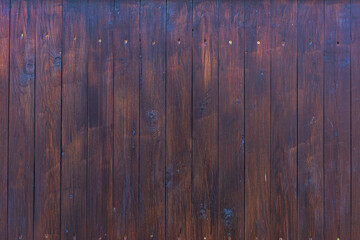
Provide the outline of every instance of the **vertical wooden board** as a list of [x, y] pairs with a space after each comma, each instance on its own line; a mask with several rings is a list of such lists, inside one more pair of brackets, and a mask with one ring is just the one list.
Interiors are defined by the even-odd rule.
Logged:
[[167, 239], [191, 239], [191, 180], [192, 148], [191, 129], [192, 79], [192, 1], [168, 1], [167, 6], [167, 27], [166, 50], [166, 156], [166, 214], [166, 235]]
[[140, 81], [140, 167], [139, 186], [140, 202], [139, 211], [140, 216], [139, 231], [139, 239], [165, 239], [165, 37], [166, 3], [164, 0], [156, 1], [141, 1], [141, 24], [140, 28], [141, 38], [141, 43], [142, 73]]
[[114, 213], [114, 220], [113, 229], [114, 239], [138, 239], [138, 207], [139, 197], [138, 188], [139, 166], [139, 93], [140, 59], [139, 22], [140, 1], [136, 0], [115, 0], [114, 25], [114, 34], [113, 38], [114, 44], [114, 176], [113, 191]]
[[193, 149], [192, 192], [192, 239], [201, 239], [214, 240], [218, 238], [217, 232], [218, 214], [218, 145], [218, 94], [219, 90], [218, 73], [218, 1], [199, 1], [195, 0], [193, 8]]
[[46, 239], [48, 238], [56, 240], [60, 239], [60, 176], [61, 116], [61, 42], [62, 20], [62, 9], [61, 0], [48, 2], [39, 0], [37, 3], [36, 14], [36, 71], [35, 100], [35, 198], [34, 215], [34, 239]]
[[351, 70], [351, 147], [352, 145], [351, 154], [351, 187], [352, 185], [351, 194], [351, 239], [354, 240], [360, 239], [360, 164], [360, 95], [360, 67], [359, 69], [360, 61], [360, 0], [352, 0], [351, 3]]
[[10, 77], [9, 112], [9, 161], [8, 184], [8, 239], [33, 239], [33, 208], [34, 204], [33, 200], [34, 174], [34, 105], [35, 97], [34, 93], [35, 77], [35, 34], [36, 32], [35, 3], [17, 0], [11, 2], [10, 45]]
[[270, 239], [270, 231], [271, 227], [270, 218], [270, 55], [271, 51], [270, 46], [270, 0], [263, 0], [259, 1], [245, 1], [245, 177], [245, 239]]
[[86, 239], [86, 178], [87, 156], [87, 67], [86, 62], [87, 56], [86, 41], [87, 43], [86, 20], [86, 11], [87, 5], [85, 1], [81, 0], [63, 0], [63, 7], [62, 51], [62, 137], [61, 170], [62, 174], [61, 179], [61, 240]]
[[2, 166], [0, 170], [0, 233], [0, 239], [7, 240], [7, 210], [8, 188], [7, 190], [8, 182], [8, 145], [9, 147], [8, 138], [8, 130], [9, 124], [8, 120], [9, 98], [9, 33], [9, 26], [10, 0], [2, 0], [0, 3], [0, 46], [2, 46], [0, 50], [0, 153], [1, 151], [0, 160], [0, 165]]
[[324, 49], [324, 7], [323, 3], [315, 0], [302, 0], [298, 2], [298, 203], [298, 215], [299, 223], [298, 230], [299, 232], [298, 239], [324, 239], [323, 230], [324, 232], [324, 211], [323, 207], [324, 203], [323, 170], [323, 103], [324, 61], [323, 57]]
[[324, 239], [350, 239], [351, 225], [351, 187], [350, 183], [351, 179], [350, 151], [350, 46], [351, 42], [350, 37], [350, 1], [329, 0], [325, 2], [325, 25], [324, 84], [324, 168], [325, 200], [324, 221]]
[[284, 0], [278, 1], [273, 0], [271, 4], [271, 111], [271, 175], [270, 179], [271, 191], [271, 239], [297, 239], [297, 1], [291, 0]]
[[92, 0], [88, 2], [87, 24], [88, 26], [88, 40], [87, 44], [88, 54], [87, 63], [88, 75], [88, 152], [87, 175], [87, 232], [86, 237], [89, 239], [99, 239], [103, 240], [112, 239], [112, 233], [113, 201], [112, 196], [113, 168], [113, 113], [113, 43], [112, 39], [113, 23], [113, 10], [114, 2], [111, 0]]
[[220, 3], [219, 12], [219, 206], [218, 239], [244, 239], [244, 222], [245, 218], [244, 199], [245, 183], [244, 160], [244, 74], [244, 1], [237, 1], [227, 0]]

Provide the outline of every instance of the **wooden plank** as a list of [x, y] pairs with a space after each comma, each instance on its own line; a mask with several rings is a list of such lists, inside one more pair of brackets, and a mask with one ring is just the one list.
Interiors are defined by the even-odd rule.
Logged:
[[139, 17], [140, 3], [138, 0], [115, 0], [114, 31], [114, 69], [114, 177], [113, 190], [114, 212], [114, 220], [113, 229], [114, 239], [138, 239], [138, 209], [139, 195], [138, 191], [139, 165], [139, 89], [140, 67]]
[[34, 218], [34, 239], [52, 239], [56, 240], [60, 239], [60, 175], [61, 119], [61, 42], [62, 20], [62, 9], [61, 0], [48, 2], [44, 1], [37, 2], [36, 15], [36, 71], [35, 100], [35, 195]]
[[360, 0], [352, 0], [351, 3], [351, 64], [351, 148], [351, 188], [351, 239], [354, 240], [360, 239], [360, 164], [360, 115], [360, 68], [358, 67], [360, 63]]
[[350, 144], [350, 46], [351, 42], [350, 35], [350, 1], [330, 0], [325, 1], [325, 32], [324, 79], [324, 176], [324, 188], [325, 194], [324, 215], [324, 239], [350, 239], [351, 228], [351, 187], [350, 183], [351, 179]]
[[61, 181], [61, 240], [86, 239], [86, 178], [87, 156], [87, 67], [86, 63], [87, 55], [87, 47], [86, 16], [87, 4], [82, 0], [63, 0], [63, 7], [62, 51], [62, 151], [61, 170], [62, 174]]
[[142, 75], [140, 81], [140, 169], [139, 184], [140, 204], [139, 208], [140, 212], [139, 235], [139, 239], [165, 239], [165, 32], [166, 10], [166, 2], [163, 0], [158, 1], [141, 1], [141, 24], [140, 28], [141, 38]]
[[244, 14], [245, 10], [243, 1], [224, 1], [220, 3], [219, 14], [219, 206], [218, 239], [244, 239], [244, 223], [245, 219], [244, 198], [245, 187], [244, 156], [244, 87], [244, 43], [245, 38], [244, 33]]
[[245, 90], [245, 174], [246, 178], [245, 183], [245, 239], [270, 239], [270, 231], [271, 227], [270, 218], [270, 117], [270, 37], [270, 0], [260, 0], [262, 1], [245, 2]]
[[218, 205], [218, 109], [218, 53], [218, 5], [217, 1], [199, 1], [197, 0], [193, 2], [193, 56], [193, 153], [192, 206], [193, 210], [192, 215], [192, 235], [191, 239], [202, 239], [213, 240], [217, 239]]
[[112, 197], [113, 165], [113, 107], [113, 43], [112, 39], [113, 23], [113, 10], [114, 2], [111, 0], [97, 1], [99, 0], [91, 0], [88, 4], [87, 24], [88, 26], [88, 40], [87, 44], [88, 56], [87, 72], [88, 78], [88, 151], [87, 184], [87, 232], [86, 237], [89, 239], [112, 239], [112, 233], [113, 201]]
[[0, 153], [1, 151], [0, 160], [0, 164], [2, 167], [0, 170], [0, 239], [7, 240], [7, 222], [8, 202], [7, 204], [8, 196], [8, 150], [9, 142], [8, 144], [9, 137], [8, 133], [9, 127], [8, 114], [9, 104], [9, 35], [10, 5], [10, 0], [0, 0], [0, 47], [1, 45], [0, 54]]
[[17, 0], [11, 2], [10, 45], [10, 81], [9, 104], [9, 161], [8, 184], [8, 239], [33, 239], [33, 211], [34, 203], [33, 199], [34, 175], [34, 106], [35, 97], [34, 93], [35, 77], [35, 32], [36, 34], [35, 2]]
[[324, 7], [323, 3], [315, 0], [302, 0], [298, 2], [298, 203], [298, 216], [299, 222], [298, 230], [299, 232], [298, 239], [324, 239], [324, 212], [323, 161], [323, 94], [324, 72], [324, 61], [323, 57], [324, 49]]
[[272, 51], [271, 58], [271, 150], [271, 175], [270, 179], [271, 191], [271, 239], [297, 239], [297, 142], [297, 2], [293, 0], [287, 0], [275, 1], [273, 0], [271, 4], [271, 47]]
[[192, 0], [183, 1], [177, 0], [167, 2], [167, 27], [166, 50], [166, 156], [166, 213], [166, 235], [167, 239], [191, 239], [191, 175], [192, 153], [191, 111], [192, 99], [191, 93], [192, 85]]

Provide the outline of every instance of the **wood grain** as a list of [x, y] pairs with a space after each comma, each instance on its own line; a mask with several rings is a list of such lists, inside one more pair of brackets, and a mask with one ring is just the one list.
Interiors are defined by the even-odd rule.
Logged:
[[218, 156], [218, 99], [219, 95], [218, 68], [218, 24], [218, 8], [217, 1], [193, 1], [193, 97], [193, 144], [192, 185], [192, 235], [191, 239], [202, 239], [213, 240], [217, 239], [218, 205], [218, 171], [219, 167]]
[[165, 206], [165, 137], [165, 79], [165, 38], [166, 2], [162, 0], [150, 2], [141, 1], [141, 25], [140, 29], [141, 39], [141, 66], [140, 91], [140, 165], [139, 188], [140, 199], [139, 238], [152, 240], [165, 239], [165, 227], [166, 223]]
[[298, 239], [324, 239], [324, 200], [323, 143], [323, 109], [324, 59], [324, 8], [323, 3], [311, 0], [298, 1], [298, 194], [299, 232]]
[[1, 151], [0, 160], [0, 165], [2, 166], [0, 170], [0, 239], [7, 240], [7, 223], [8, 201], [7, 203], [8, 195], [8, 152], [9, 142], [8, 144], [9, 136], [9, 89], [9, 47], [10, 42], [9, 39], [10, 4], [10, 0], [2, 0], [0, 3], [0, 45], [2, 46], [0, 50], [0, 153]]
[[191, 120], [192, 114], [192, 90], [192, 5], [192, 1], [185, 1], [178, 0], [167, 2], [166, 66], [166, 239], [191, 239], [191, 175], [192, 153], [192, 124]]
[[351, 240], [360, 239], [360, 174], [357, 173], [360, 171], [360, 125], [359, 127], [360, 119], [360, 68], [358, 67], [360, 63], [360, 0], [351, 0], [351, 46], [350, 53], [351, 57], [350, 61], [351, 75], [351, 136]]
[[351, 189], [350, 180], [351, 182], [350, 149], [350, 46], [351, 42], [350, 35], [350, 1], [344, 1], [334, 0], [325, 2], [325, 33], [324, 76], [324, 170], [324, 189], [325, 193], [324, 218], [324, 239], [350, 239], [351, 215], [351, 208], [350, 195]]
[[114, 210], [113, 239], [138, 239], [139, 229], [138, 230], [139, 218], [138, 210], [139, 196], [138, 186], [139, 182], [139, 86], [140, 74], [140, 52], [139, 31], [140, 3], [138, 0], [120, 1], [115, 1], [114, 22], [114, 33], [113, 37], [114, 47], [114, 161], [113, 194]]
[[87, 4], [82, 0], [63, 0], [62, 56], [62, 123], [61, 176], [61, 240], [86, 239], [86, 192], [87, 174], [86, 170], [87, 164], [87, 106], [87, 48], [86, 50], [87, 43], [86, 18]]
[[8, 239], [33, 239], [33, 225], [34, 195], [33, 191], [34, 185], [34, 130], [35, 120], [34, 116], [35, 92], [35, 68], [36, 10], [35, 2], [11, 1], [10, 46], [10, 81], [9, 104], [9, 156], [8, 189]]
[[87, 176], [87, 232], [86, 237], [89, 239], [99, 239], [103, 240], [112, 239], [113, 199], [112, 200], [113, 166], [113, 129], [114, 131], [113, 122], [114, 118], [113, 113], [114, 102], [113, 97], [113, 42], [112, 38], [113, 26], [113, 12], [114, 2], [111, 0], [97, 1], [99, 0], [92, 0], [88, 2], [87, 25], [87, 32], [88, 30], [87, 45], [88, 54], [87, 61], [88, 95], [88, 153]]
[[271, 239], [297, 239], [297, 207], [298, 203], [297, 198], [297, 5], [296, 1], [291, 0], [271, 1], [271, 110], [271, 175], [270, 179], [271, 191]]
[[219, 204], [218, 239], [244, 239], [245, 212], [244, 205], [245, 178], [244, 165], [244, 77], [244, 43], [245, 38], [244, 31], [244, 2], [240, 1], [225, 1], [220, 3], [219, 10], [219, 144]]
[[61, 0], [55, 1], [38, 1], [36, 9], [36, 62], [35, 109], [35, 184], [34, 229], [34, 239], [49, 239], [60, 240], [60, 176], [61, 166], [60, 162], [61, 146], [61, 54], [62, 10]]
[[271, 230], [270, 215], [270, 59], [271, 55], [270, 32], [270, 1], [266, 0], [245, 2], [245, 174], [246, 178], [245, 183], [245, 239], [270, 239]]

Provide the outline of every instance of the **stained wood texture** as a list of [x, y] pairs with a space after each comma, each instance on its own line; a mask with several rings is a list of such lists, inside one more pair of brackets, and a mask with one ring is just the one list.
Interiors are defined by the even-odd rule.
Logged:
[[139, 206], [139, 238], [152, 240], [161, 239], [165, 239], [165, 227], [166, 223], [165, 206], [165, 145], [165, 97], [165, 38], [166, 2], [162, 0], [156, 1], [141, 1], [141, 23], [140, 27], [141, 41], [141, 66], [140, 89], [140, 147]]
[[360, 80], [360, 68], [358, 67], [360, 63], [360, 1], [356, 0], [351, 0], [351, 49], [350, 53], [351, 83], [351, 89], [350, 93], [351, 97], [351, 158], [351, 240], [360, 239], [360, 174], [357, 173], [360, 171], [360, 127], [358, 123], [360, 122]]
[[97, 0], [88, 1], [87, 24], [87, 49], [88, 53], [87, 60], [88, 99], [87, 116], [88, 125], [87, 168], [87, 202], [86, 206], [87, 214], [86, 237], [89, 239], [112, 239], [113, 201], [112, 197], [113, 169], [114, 140], [113, 133], [114, 127], [113, 123], [114, 117], [113, 110], [114, 106], [113, 91], [113, 41], [112, 37], [113, 29], [113, 12], [114, 2], [110, 0], [99, 1]]
[[139, 191], [138, 187], [139, 181], [139, 84], [140, 68], [140, 44], [139, 40], [140, 14], [140, 2], [136, 0], [123, 1], [121, 0], [116, 0], [114, 12], [114, 31], [113, 35], [114, 47], [114, 163], [113, 192], [114, 221], [113, 228], [114, 239], [139, 239], [138, 234], [139, 215], [138, 213]]
[[350, 35], [350, 1], [342, 1], [336, 0], [325, 2], [325, 37], [324, 72], [324, 161], [324, 198], [325, 203], [324, 208], [324, 239], [350, 239], [351, 229], [351, 190], [350, 133], [350, 46], [351, 42]]
[[360, 57], [360, 2], [356, 0], [260, 0], [256, 1], [216, 0], [60, 0], [52, 1], [0, 0], [0, 240], [35, 240], [42, 239], [67, 240], [84, 239], [111, 240], [152, 239], [199, 240], [342, 239], [360, 240], [360, 144]]
[[260, 0], [262, 1], [245, 2], [245, 178], [245, 239], [270, 239], [271, 230], [270, 201], [270, 65], [271, 50], [270, 31], [270, 16], [271, 6], [269, 0]]
[[218, 239], [244, 239], [244, 202], [245, 181], [244, 168], [244, 99], [244, 43], [245, 38], [244, 33], [244, 3], [240, 1], [222, 1], [219, 7], [219, 124], [219, 184], [218, 235]]
[[324, 92], [324, 4], [317, 1], [309, 0], [298, 1], [298, 196], [299, 230], [298, 239], [324, 239], [324, 180], [323, 161], [324, 127], [323, 123]]
[[192, 105], [192, 20], [192, 1], [186, 1], [178, 0], [167, 3], [166, 42], [166, 235], [167, 239], [191, 239], [191, 175], [192, 153], [192, 115], [191, 111]]
[[61, 175], [61, 240], [86, 239], [86, 192], [87, 174], [86, 169], [88, 156], [87, 149], [88, 136], [87, 125], [87, 106], [88, 101], [87, 88], [87, 42], [86, 19], [87, 5], [83, 1], [63, 0], [63, 8], [62, 49], [62, 120]]
[[0, 164], [2, 167], [0, 170], [0, 239], [7, 239], [7, 214], [8, 208], [7, 204], [8, 194], [8, 138], [9, 123], [8, 119], [9, 115], [8, 111], [9, 109], [9, 48], [10, 40], [9, 42], [10, 33], [9, 35], [10, 7], [10, 0], [2, 0], [0, 3], [0, 45], [2, 46], [0, 50], [0, 150], [1, 154], [0, 159]]
[[35, 143], [34, 133], [35, 119], [34, 115], [35, 97], [35, 54], [36, 24], [36, 7], [34, 2], [26, 1], [11, 1], [10, 46], [10, 80], [9, 103], [9, 143], [8, 176], [8, 239], [33, 239], [33, 230], [34, 224], [33, 220], [34, 204], [34, 153]]
[[61, 182], [60, 177], [61, 166], [60, 162], [61, 130], [61, 50], [62, 10], [61, 1], [53, 1], [51, 2], [38, 0], [36, 8], [36, 59], [35, 74], [36, 78], [35, 91], [35, 174], [34, 239], [60, 239], [60, 186]]
[[290, 0], [285, 0], [281, 1], [271, 1], [271, 63], [271, 138], [270, 150], [271, 162], [271, 174], [270, 178], [271, 194], [271, 239], [297, 239], [298, 218], [297, 209], [298, 204], [297, 193], [297, 5], [296, 1]]
[[192, 230], [191, 239], [204, 239], [213, 240], [217, 239], [218, 211], [218, 173], [219, 166], [218, 155], [218, 136], [219, 98], [218, 59], [219, 53], [218, 38], [218, 5], [217, 1], [193, 1], [193, 89], [193, 138], [192, 185]]

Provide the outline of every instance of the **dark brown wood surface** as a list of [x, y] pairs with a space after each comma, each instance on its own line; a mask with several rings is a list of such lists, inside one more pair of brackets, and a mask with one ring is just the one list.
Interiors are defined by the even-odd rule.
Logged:
[[2, 0], [0, 3], [0, 43], [2, 47], [0, 51], [0, 152], [2, 153], [0, 157], [0, 164], [2, 167], [0, 170], [0, 233], [0, 239], [6, 239], [7, 235], [7, 225], [8, 203], [7, 201], [8, 197], [8, 151], [9, 123], [8, 119], [9, 115], [8, 113], [9, 109], [9, 45], [10, 43], [9, 38], [10, 36], [9, 31], [10, 11], [9, 13], [10, 1], [8, 0]]
[[324, 2], [319, 3], [315, 0], [298, 1], [298, 110], [298, 208], [299, 230], [298, 239], [324, 239], [324, 153], [323, 149], [324, 139], [323, 113], [324, 101], [324, 13]]
[[245, 1], [245, 239], [270, 239], [271, 229], [270, 202], [270, 115], [270, 88], [271, 66], [270, 62], [271, 58], [270, 19], [270, 13], [271, 9], [270, 0], [262, 1]]
[[298, 218], [297, 205], [297, 98], [297, 6], [296, 1], [290, 0], [273, 0], [271, 8], [271, 70], [271, 133], [270, 149], [271, 153], [271, 175], [270, 179], [271, 191], [271, 239], [297, 239]]
[[122, 1], [124, 0], [115, 0], [113, 37], [114, 47], [114, 140], [113, 207], [113, 215], [114, 219], [113, 228], [113, 235], [114, 239], [138, 239], [139, 233], [138, 229], [139, 219], [138, 209], [139, 193], [139, 123], [139, 93], [140, 59], [139, 25], [140, 9], [140, 2], [136, 0]]
[[351, 43], [350, 34], [350, 1], [327, 1], [325, 5], [325, 39], [324, 70], [324, 161], [324, 210], [324, 239], [350, 239], [351, 229], [351, 170], [350, 153], [351, 149], [350, 144], [350, 50]]
[[360, 0], [127, 0], [0, 0], [0, 240], [242, 240], [360, 240], [360, 58]]
[[[62, 50], [62, 126], [61, 166], [61, 230], [61, 240], [86, 239], [86, 188], [87, 178], [86, 169], [88, 156], [87, 151], [88, 136], [87, 125], [87, 60], [87, 42], [86, 19], [87, 5], [83, 1], [63, 0], [63, 7]], [[75, 20], [78, 24], [72, 24]]]
[[167, 16], [166, 29], [167, 33], [166, 42], [166, 177], [166, 239], [191, 239], [191, 180], [192, 146], [192, 112], [188, 110], [192, 108], [192, 91], [188, 91], [192, 88], [192, 1], [177, 0], [177, 1], [167, 1]]
[[34, 217], [34, 239], [42, 239], [40, 238], [60, 240], [60, 200], [61, 178], [60, 174], [61, 166], [60, 156], [61, 152], [61, 60], [62, 16], [62, 8], [61, 1], [57, 0], [52, 2], [44, 1], [36, 1], [36, 42], [35, 75], [36, 79], [35, 86], [35, 168], [34, 172], [35, 176]]

